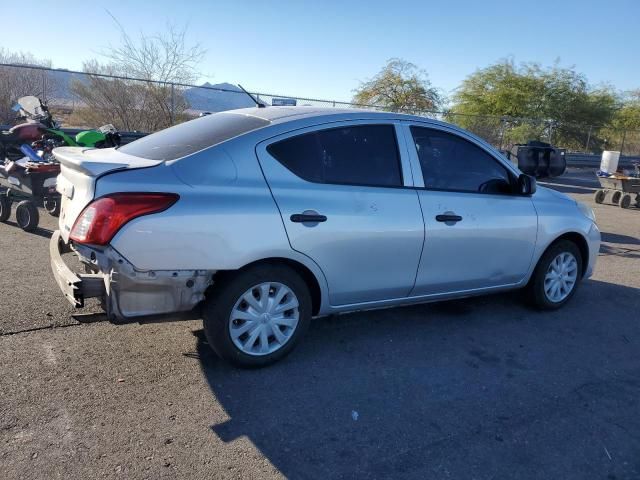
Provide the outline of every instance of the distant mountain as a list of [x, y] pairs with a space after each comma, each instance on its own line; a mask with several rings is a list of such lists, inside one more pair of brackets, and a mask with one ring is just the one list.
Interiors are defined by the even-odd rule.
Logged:
[[82, 83], [86, 82], [87, 80], [85, 75], [74, 73], [60, 69], [60, 70], [47, 71], [47, 91], [49, 96], [56, 100], [62, 100], [67, 101], [77, 100], [74, 96], [71, 90], [72, 81], [78, 81]]
[[[215, 112], [255, 106], [255, 104], [251, 98], [238, 87], [229, 83], [211, 84], [207, 82], [200, 88], [189, 88], [184, 91], [185, 98], [191, 110]], [[220, 90], [214, 90], [213, 88], [222, 89]]]
[[[211, 84], [207, 82], [200, 87], [195, 87], [184, 89], [184, 95], [191, 111], [198, 112], [216, 112], [240, 108], [250, 107], [255, 105], [248, 95], [235, 85], [229, 83]], [[86, 76], [64, 70], [53, 70], [47, 72], [46, 77], [43, 77], [43, 82], [47, 82], [46, 86], [49, 97], [52, 103], [68, 104], [77, 100], [70, 89], [73, 81], [86, 82]]]

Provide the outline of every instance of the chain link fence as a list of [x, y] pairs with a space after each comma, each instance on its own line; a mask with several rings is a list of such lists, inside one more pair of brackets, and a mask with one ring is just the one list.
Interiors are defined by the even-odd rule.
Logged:
[[[9, 124], [15, 122], [15, 113], [11, 108], [19, 97], [26, 95], [36, 95], [46, 102], [62, 126], [73, 128], [92, 128], [109, 122], [122, 131], [152, 132], [203, 114], [254, 106], [256, 101], [268, 106], [308, 106], [330, 108], [359, 108], [386, 110], [383, 106], [354, 104], [349, 102], [258, 92], [246, 92], [241, 87], [227, 83], [215, 85], [208, 84], [198, 85], [151, 81], [104, 73], [98, 74], [28, 65], [0, 64], [0, 124]], [[453, 123], [474, 133], [500, 149], [508, 149], [511, 145], [532, 140], [542, 140], [566, 149], [570, 152], [599, 153], [603, 150], [618, 150], [627, 156], [640, 156], [640, 130], [623, 130], [604, 125], [569, 124], [550, 119], [520, 118], [504, 116], [464, 115], [452, 112], [414, 111], [401, 111]]]

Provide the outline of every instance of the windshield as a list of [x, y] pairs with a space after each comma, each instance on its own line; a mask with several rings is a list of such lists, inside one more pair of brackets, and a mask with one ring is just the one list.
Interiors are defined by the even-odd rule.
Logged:
[[270, 122], [261, 118], [248, 115], [222, 112], [196, 119], [168, 128], [141, 138], [119, 148], [120, 152], [148, 159], [166, 161], [181, 158], [253, 130], [267, 126]]

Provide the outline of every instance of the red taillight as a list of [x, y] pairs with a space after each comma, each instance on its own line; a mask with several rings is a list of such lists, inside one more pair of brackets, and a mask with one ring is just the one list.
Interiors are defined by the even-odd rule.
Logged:
[[115, 193], [100, 198], [89, 204], [82, 212], [75, 222], [70, 234], [71, 240], [80, 243], [103, 245], [107, 245], [121, 227], [133, 219], [141, 216], [160, 212], [168, 208], [178, 200], [179, 195], [168, 193]]

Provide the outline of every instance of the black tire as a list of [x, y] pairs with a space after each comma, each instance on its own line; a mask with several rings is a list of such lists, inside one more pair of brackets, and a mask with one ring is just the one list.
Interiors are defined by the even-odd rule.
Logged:
[[16, 219], [18, 226], [27, 232], [32, 232], [38, 227], [39, 221], [39, 213], [37, 207], [29, 200], [23, 200], [16, 205]]
[[44, 205], [45, 209], [51, 216], [58, 217], [60, 213], [60, 199], [53, 197], [47, 197], [44, 201]]
[[624, 209], [630, 208], [631, 204], [631, 195], [629, 194], [624, 194], [620, 200], [619, 206]]
[[600, 204], [604, 202], [606, 196], [606, 192], [605, 191], [600, 189], [601, 190], [597, 190], [594, 195], [594, 201], [598, 204]]
[[622, 196], [622, 192], [618, 191], [614, 191], [611, 198], [611, 202], [614, 204], [619, 204], [620, 200]]
[[11, 201], [6, 194], [0, 194], [0, 222], [5, 222], [10, 217], [11, 211]]
[[[576, 244], [568, 240], [560, 240], [550, 246], [541, 257], [526, 288], [529, 301], [535, 307], [542, 310], [552, 310], [560, 308], [571, 299], [578, 287], [582, 278], [582, 256], [579, 249]], [[545, 277], [552, 261], [563, 252], [571, 253], [575, 258], [577, 262], [577, 278], [572, 290], [565, 298], [558, 302], [551, 301], [546, 295], [544, 287]]]
[[[204, 330], [208, 343], [219, 356], [233, 365], [242, 368], [257, 368], [269, 365], [281, 359], [290, 353], [300, 341], [308, 328], [312, 314], [312, 306], [311, 297], [308, 286], [299, 274], [292, 269], [284, 265], [270, 264], [263, 264], [234, 273], [226, 274], [216, 280], [212, 294], [208, 296], [203, 309]], [[271, 353], [262, 355], [255, 355], [244, 352], [232, 340], [230, 329], [230, 318], [234, 307], [244, 294], [253, 287], [266, 282], [271, 282], [283, 284], [291, 290], [298, 300], [298, 313], [299, 317], [297, 325], [286, 343], [278, 349]]]

